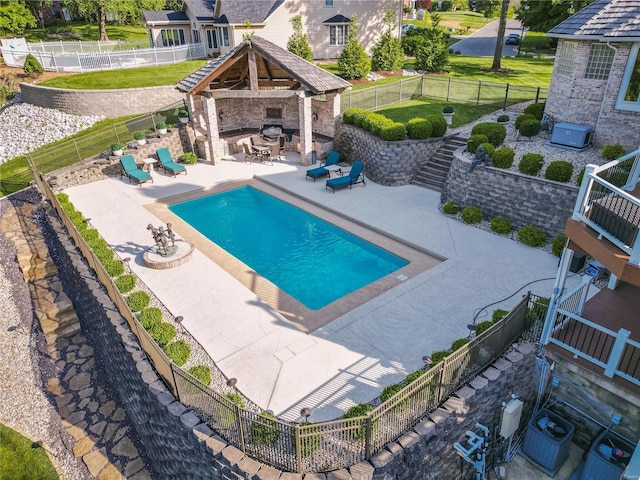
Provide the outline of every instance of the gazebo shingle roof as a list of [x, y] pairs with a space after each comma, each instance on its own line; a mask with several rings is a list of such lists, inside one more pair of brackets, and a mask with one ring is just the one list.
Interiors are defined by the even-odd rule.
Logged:
[[548, 32], [548, 36], [579, 36], [614, 39], [621, 38], [640, 37], [640, 2], [636, 0], [596, 0], [556, 26]]
[[243, 57], [241, 62], [236, 60], [235, 64], [248, 62], [248, 52], [251, 47], [264, 62], [269, 64], [271, 72], [280, 73], [279, 80], [285, 77], [298, 82], [298, 89], [308, 91], [316, 95], [334, 91], [341, 91], [351, 87], [349, 82], [309, 62], [261, 37], [253, 35], [253, 36], [227, 53], [213, 60], [203, 67], [186, 77], [175, 85], [179, 90], [187, 93], [201, 90], [202, 83], [211, 81], [216, 77], [216, 71], [221, 67], [239, 56]]

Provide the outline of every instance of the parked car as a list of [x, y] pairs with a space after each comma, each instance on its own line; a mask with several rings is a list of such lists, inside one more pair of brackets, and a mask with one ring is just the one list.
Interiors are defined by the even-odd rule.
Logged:
[[519, 45], [521, 40], [519, 34], [513, 33], [507, 36], [505, 43], [507, 45]]
[[402, 35], [404, 35], [411, 29], [416, 28], [416, 25], [412, 24], [403, 24], [402, 27]]

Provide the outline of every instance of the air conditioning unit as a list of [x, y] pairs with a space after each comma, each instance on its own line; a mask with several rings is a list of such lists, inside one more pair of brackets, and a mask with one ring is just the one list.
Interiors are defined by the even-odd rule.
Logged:
[[553, 128], [552, 137], [548, 145], [575, 150], [581, 150], [588, 147], [591, 143], [593, 133], [593, 129], [590, 127], [581, 125], [566, 123], [556, 123]]

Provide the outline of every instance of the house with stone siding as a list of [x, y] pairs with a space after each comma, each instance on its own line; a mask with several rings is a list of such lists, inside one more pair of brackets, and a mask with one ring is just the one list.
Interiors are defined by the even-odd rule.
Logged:
[[301, 16], [303, 31], [307, 36], [315, 59], [336, 59], [340, 54], [345, 44], [352, 15], [357, 16], [359, 41], [367, 51], [371, 50], [385, 30], [384, 17], [388, 10], [395, 11], [397, 20], [392, 34], [399, 37], [402, 20], [402, 3], [395, 0], [322, 0], [318, 1], [300, 0], [195, 0], [184, 0], [182, 10], [143, 11], [143, 20], [146, 26], [151, 47], [158, 47], [196, 43], [204, 43], [208, 55], [215, 56], [226, 53], [242, 43], [247, 35], [254, 33], [285, 49], [293, 30], [291, 19], [297, 15]]
[[620, 143], [628, 151], [635, 150], [640, 143], [640, 3], [636, 0], [596, 0], [549, 31], [549, 36], [558, 38], [557, 52], [545, 112], [553, 117], [555, 123], [564, 122], [591, 127], [594, 133], [593, 144], [599, 147], [608, 144]]

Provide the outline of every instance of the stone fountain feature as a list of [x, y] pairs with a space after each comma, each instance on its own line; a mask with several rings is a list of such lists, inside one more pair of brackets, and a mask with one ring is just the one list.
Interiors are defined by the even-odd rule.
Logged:
[[151, 223], [147, 227], [153, 238], [155, 245], [148, 248], [143, 255], [144, 262], [147, 267], [155, 269], [169, 269], [184, 264], [190, 260], [194, 249], [194, 245], [185, 240], [177, 238], [172, 228], [171, 223], [166, 223], [166, 229], [162, 226], [156, 228]]

